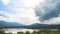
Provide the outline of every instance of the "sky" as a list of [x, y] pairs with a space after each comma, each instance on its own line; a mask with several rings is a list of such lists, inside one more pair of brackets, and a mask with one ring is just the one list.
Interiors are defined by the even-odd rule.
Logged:
[[42, 24], [40, 23], [45, 24], [60, 24], [60, 20], [59, 22], [60, 18], [60, 0], [0, 0], [0, 21], [4, 20], [3, 21], [11, 22], [15, 22], [25, 24], [27, 25], [37, 23], [38, 23]]

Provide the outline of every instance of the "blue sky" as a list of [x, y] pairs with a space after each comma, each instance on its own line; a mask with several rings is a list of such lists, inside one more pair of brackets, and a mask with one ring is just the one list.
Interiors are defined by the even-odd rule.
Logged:
[[50, 24], [59, 24], [60, 23], [59, 19], [60, 21], [60, 0], [0, 0], [0, 20], [11, 22], [16, 22], [26, 24], [30, 24], [37, 23]]
[[6, 5], [1, 1], [3, 0], [0, 0], [0, 11], [3, 11], [9, 13], [14, 13], [13, 10], [10, 9], [6, 6], [8, 5]]

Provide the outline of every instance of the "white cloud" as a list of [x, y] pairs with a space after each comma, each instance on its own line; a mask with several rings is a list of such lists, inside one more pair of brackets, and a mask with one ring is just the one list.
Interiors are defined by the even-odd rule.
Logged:
[[9, 0], [0, 0], [6, 5], [8, 5], [9, 4]]
[[[35, 15], [35, 9], [32, 9], [35, 8], [35, 7], [37, 5], [37, 6], [40, 6], [40, 8], [38, 8], [41, 9], [43, 14], [45, 13], [43, 8], [44, 5], [46, 5], [46, 2], [44, 0], [10, 0], [10, 1], [7, 1], [7, 0], [2, 0], [6, 6], [6, 4], [9, 9], [13, 10], [15, 12], [15, 14], [9, 14], [5, 12], [6, 15], [9, 15], [9, 18], [6, 18], [6, 17], [0, 16], [0, 20], [10, 21], [10, 22], [18, 22], [18, 23], [23, 23], [23, 24], [33, 24], [33, 23], [40, 23], [40, 21], [38, 20], [39, 17], [36, 17], [36, 15]], [[60, 16], [58, 17], [47, 20], [46, 21], [45, 20], [43, 24], [59, 24], [60, 23], [59, 19], [60, 20]], [[50, 5], [50, 8], [52, 6], [54, 9], [55, 7], [54, 8], [52, 4]], [[9, 5], [7, 5], [9, 3]], [[39, 5], [39, 4], [41, 4]], [[10, 3], [9, 2], [10, 2]], [[48, 5], [47, 5], [48, 6]]]
[[16, 14], [9, 14], [8, 13], [9, 17], [8, 21], [17, 22], [27, 24], [39, 23], [38, 17], [36, 17], [35, 13], [35, 9], [32, 8], [35, 8], [36, 5], [39, 5], [39, 2], [44, 2], [41, 0], [10, 0], [10, 4], [6, 6], [8, 7], [8, 8], [16, 12], [14, 13]]
[[0, 20], [3, 21], [1, 20], [7, 21], [9, 17], [7, 13], [2, 11], [0, 11]]

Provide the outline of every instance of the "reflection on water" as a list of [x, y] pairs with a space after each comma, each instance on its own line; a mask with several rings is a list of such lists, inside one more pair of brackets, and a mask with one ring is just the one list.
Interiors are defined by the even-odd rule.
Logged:
[[20, 28], [6, 28], [4, 29], [0, 29], [0, 31], [5, 31], [3, 32], [8, 33], [17, 34], [17, 32], [22, 32], [26, 33], [28, 31], [31, 33], [35, 33], [35, 32], [39, 34], [40, 32], [40, 34], [44, 32], [46, 32], [44, 34], [48, 32], [49, 32], [49, 34], [53, 32], [53, 33], [57, 33], [58, 32], [60, 34], [60, 29], [32, 29]]
[[4, 29], [0, 29], [0, 30], [4, 30], [6, 34], [7, 33], [17, 34], [17, 32], [24, 32], [29, 31], [31, 33], [34, 31], [39, 31], [39, 29], [31, 29], [19, 28], [8, 28]]

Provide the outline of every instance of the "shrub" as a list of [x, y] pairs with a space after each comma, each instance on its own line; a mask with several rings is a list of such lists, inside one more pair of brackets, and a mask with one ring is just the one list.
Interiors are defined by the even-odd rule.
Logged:
[[19, 32], [16, 34], [24, 34], [24, 32]]
[[5, 34], [4, 31], [3, 32], [1, 29], [0, 34]]
[[37, 32], [35, 31], [31, 34], [37, 34]]
[[24, 34], [30, 34], [30, 32], [28, 31]]
[[37, 34], [41, 34], [40, 30], [39, 32], [38, 30]]

